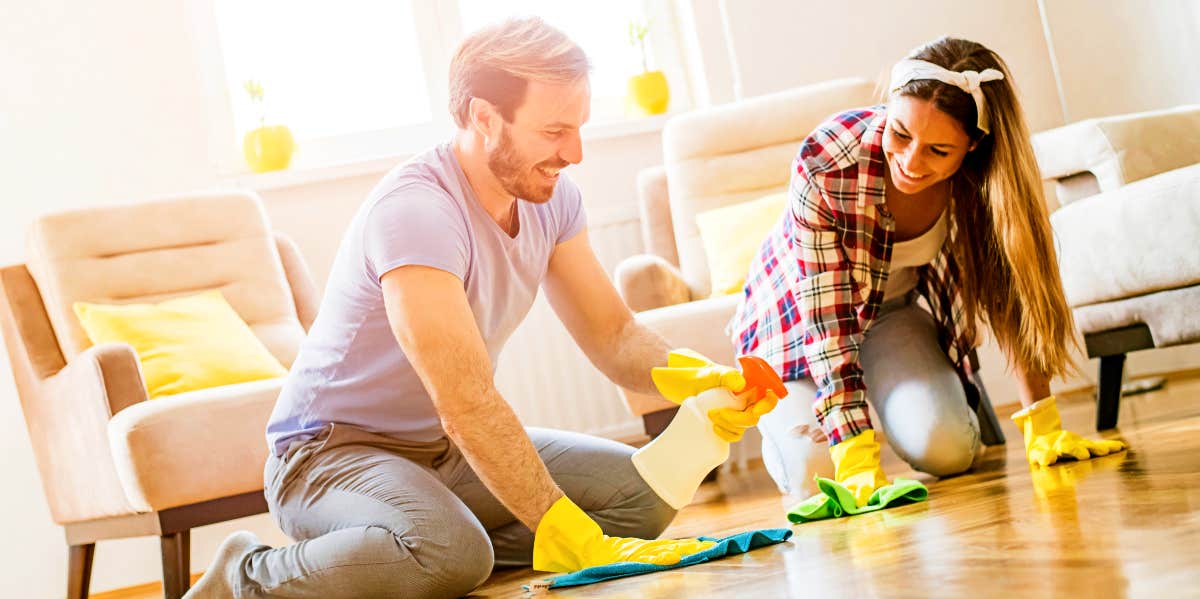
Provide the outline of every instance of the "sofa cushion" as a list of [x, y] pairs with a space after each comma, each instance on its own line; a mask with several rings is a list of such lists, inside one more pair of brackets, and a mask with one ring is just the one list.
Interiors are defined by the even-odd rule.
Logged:
[[276, 378], [185, 393], [133, 405], [115, 415], [108, 424], [109, 441], [119, 478], [131, 503], [143, 511], [159, 510], [263, 489], [263, 469], [268, 453], [264, 432], [284, 379]]
[[110, 305], [75, 302], [74, 309], [92, 344], [126, 343], [133, 347], [139, 358], [148, 396], [152, 398], [202, 389], [284, 376], [287, 371], [259, 340], [217, 290], [151, 304]]
[[1068, 302], [1073, 308], [1192, 285], [1200, 283], [1200, 250], [1196, 240], [1200, 237], [1200, 164], [1157, 175], [1120, 188], [1071, 203], [1051, 215], [1059, 256], [1060, 269]]
[[778, 192], [755, 200], [700, 213], [696, 217], [708, 262], [713, 296], [739, 293], [743, 289], [750, 265], [774, 225], [779, 222], [788, 205], [788, 192]]
[[1077, 326], [1083, 334], [1103, 332], [1138, 324], [1145, 324], [1149, 329], [1156, 348], [1200, 342], [1200, 318], [1196, 318], [1196, 306], [1200, 306], [1200, 284], [1187, 287], [1157, 292], [1105, 303], [1080, 307], [1073, 311]]

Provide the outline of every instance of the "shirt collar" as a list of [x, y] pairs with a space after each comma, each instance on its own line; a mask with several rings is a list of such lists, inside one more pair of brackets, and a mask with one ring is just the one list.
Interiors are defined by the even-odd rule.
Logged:
[[881, 106], [875, 111], [875, 115], [869, 123], [860, 143], [859, 168], [859, 186], [858, 201], [859, 207], [864, 207], [869, 197], [873, 205], [878, 205], [885, 202], [886, 183], [885, 175], [887, 166], [883, 148], [883, 136], [886, 123], [886, 112], [885, 107]]

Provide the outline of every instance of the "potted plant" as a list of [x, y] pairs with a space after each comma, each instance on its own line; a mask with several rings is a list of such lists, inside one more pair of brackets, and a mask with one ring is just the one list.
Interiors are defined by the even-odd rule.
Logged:
[[639, 49], [642, 63], [642, 73], [631, 77], [628, 83], [628, 95], [633, 104], [637, 106], [644, 114], [652, 115], [666, 112], [670, 98], [667, 81], [662, 71], [658, 70], [649, 71], [645, 44], [651, 25], [650, 21], [634, 19], [629, 22], [628, 29], [629, 43]]
[[254, 172], [264, 172], [285, 169], [289, 164], [295, 148], [294, 138], [289, 128], [283, 125], [267, 126], [263, 101], [264, 93], [262, 84], [255, 80], [243, 81], [243, 89], [247, 92], [259, 115], [259, 127], [246, 133], [243, 140], [243, 153], [248, 164]]

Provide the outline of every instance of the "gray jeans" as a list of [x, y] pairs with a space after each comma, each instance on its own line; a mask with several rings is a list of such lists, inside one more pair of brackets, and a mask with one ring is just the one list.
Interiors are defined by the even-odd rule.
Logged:
[[[937, 341], [935, 324], [928, 312], [913, 304], [910, 296], [884, 303], [876, 320], [866, 333], [860, 349], [860, 357], [874, 426], [881, 429], [893, 451], [915, 469], [937, 476], [948, 476], [969, 470], [981, 442], [977, 415], [969, 408], [961, 380]], [[764, 464], [782, 492], [799, 495], [814, 493], [813, 474], [831, 478], [833, 470], [826, 443], [817, 443], [796, 431], [800, 426], [817, 427], [812, 407], [817, 391], [811, 379], [785, 382], [789, 393], [772, 412], [761, 418], [758, 427], [763, 438], [762, 449]]]
[[[527, 566], [531, 563], [533, 534], [488, 491], [460, 452], [447, 438], [431, 443], [408, 442], [342, 425], [332, 425], [315, 439], [291, 445], [281, 458], [270, 457], [265, 468], [266, 496], [272, 514], [283, 531], [298, 542], [281, 548], [258, 547], [244, 559], [230, 583], [239, 597], [458, 597], [486, 581], [494, 566]], [[629, 460], [634, 449], [620, 443], [576, 433], [532, 428], [527, 431], [557, 485], [610, 535], [655, 538], [665, 529], [676, 513], [644, 484]]]

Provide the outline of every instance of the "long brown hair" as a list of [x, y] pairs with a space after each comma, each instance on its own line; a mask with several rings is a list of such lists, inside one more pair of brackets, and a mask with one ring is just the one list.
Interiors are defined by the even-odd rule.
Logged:
[[1059, 376], [1075, 368], [1068, 349], [1074, 343], [1073, 320], [1063, 292], [1040, 175], [1030, 141], [1030, 136], [1009, 68], [995, 52], [978, 43], [944, 36], [912, 52], [909, 58], [927, 61], [952, 71], [996, 69], [1004, 73], [1004, 79], [981, 84], [991, 133], [985, 135], [977, 126], [977, 109], [971, 96], [957, 87], [934, 80], [914, 80], [894, 92], [926, 100], [961, 123], [975, 146], [967, 155], [952, 181], [955, 234], [950, 242], [958, 272], [969, 337], [976, 339], [975, 322], [985, 318], [998, 342], [1025, 372]]

